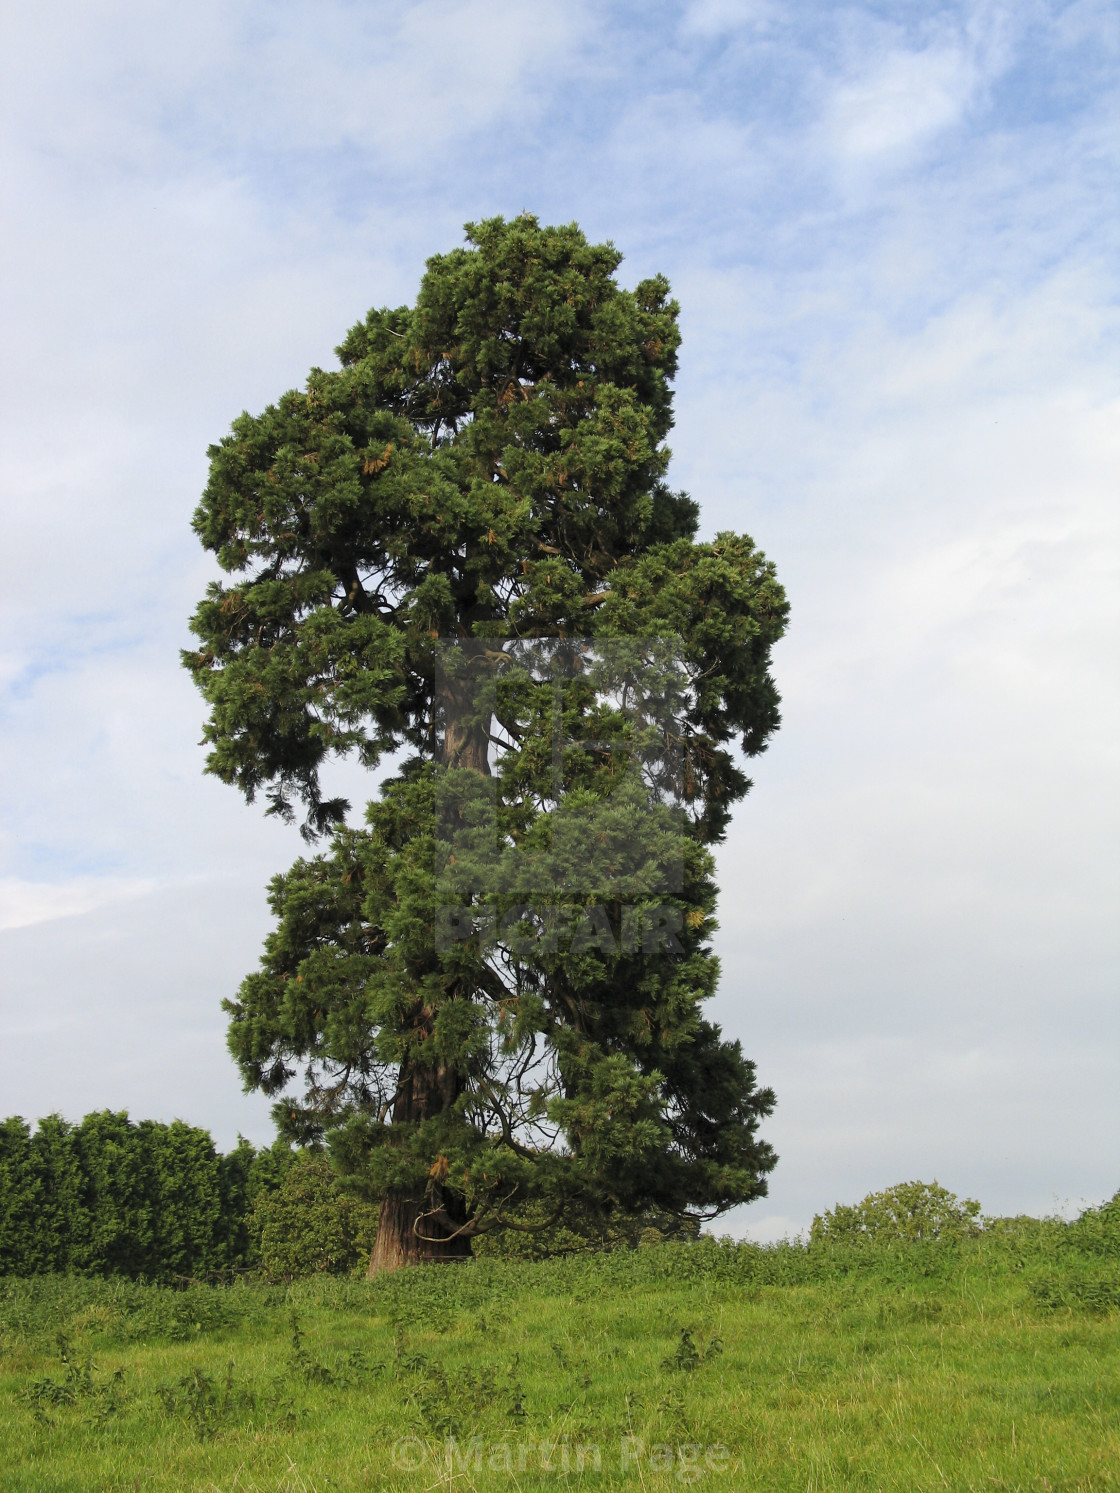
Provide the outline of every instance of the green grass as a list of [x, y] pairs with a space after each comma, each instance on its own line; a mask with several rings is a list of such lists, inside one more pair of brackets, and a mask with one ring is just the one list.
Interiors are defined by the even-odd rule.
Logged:
[[528, 1263], [491, 1260], [407, 1271], [371, 1284], [350, 1280], [175, 1290], [63, 1277], [0, 1281], [0, 1490], [4, 1493], [106, 1490], [434, 1490], [634, 1488], [642, 1493], [692, 1486], [710, 1490], [951, 1489], [1094, 1490], [1120, 1488], [1120, 1260], [1067, 1246], [1060, 1225], [1027, 1227], [961, 1242], [893, 1247], [664, 1245], [633, 1252]]

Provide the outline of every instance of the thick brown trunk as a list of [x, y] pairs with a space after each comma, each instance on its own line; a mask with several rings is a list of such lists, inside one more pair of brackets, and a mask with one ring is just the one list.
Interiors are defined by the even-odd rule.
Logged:
[[444, 686], [442, 698], [445, 714], [445, 732], [442, 755], [444, 766], [456, 768], [472, 768], [485, 776], [490, 776], [489, 755], [489, 721], [469, 720], [475, 702], [472, 697], [472, 685], [468, 682], [454, 681]]
[[468, 1258], [471, 1252], [469, 1236], [461, 1234], [454, 1238], [445, 1237], [447, 1230], [434, 1219], [422, 1216], [430, 1211], [431, 1204], [423, 1199], [408, 1199], [389, 1194], [381, 1203], [376, 1238], [368, 1269], [368, 1276], [410, 1265], [453, 1261]]
[[[447, 1196], [440, 1184], [436, 1172], [426, 1193], [418, 1197], [391, 1193], [381, 1200], [375, 1241], [366, 1276], [408, 1265], [462, 1259], [471, 1256], [470, 1234], [457, 1232], [466, 1221], [465, 1215], [456, 1218], [458, 1200]], [[393, 1112], [393, 1123], [415, 1124], [445, 1110], [458, 1097], [459, 1083], [453, 1070], [445, 1066], [434, 1070], [409, 1066], [402, 1067]]]

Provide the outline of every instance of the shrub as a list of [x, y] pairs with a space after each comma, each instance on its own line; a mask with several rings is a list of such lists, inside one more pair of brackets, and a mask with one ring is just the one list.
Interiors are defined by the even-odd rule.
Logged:
[[324, 1273], [339, 1274], [352, 1272], [368, 1259], [376, 1230], [377, 1208], [343, 1191], [326, 1155], [312, 1152], [297, 1157], [276, 1189], [260, 1193], [249, 1222], [249, 1232], [256, 1238], [261, 1268], [272, 1280]]
[[864, 1242], [899, 1243], [934, 1239], [961, 1238], [980, 1233], [980, 1204], [972, 1199], [961, 1200], [936, 1182], [911, 1181], [867, 1196], [857, 1205], [837, 1205], [831, 1210], [814, 1217], [810, 1234], [811, 1243], [837, 1243], [856, 1244]]
[[1120, 1190], [1109, 1201], [1099, 1207], [1085, 1210], [1070, 1227], [1071, 1237], [1078, 1247], [1092, 1254], [1120, 1256]]

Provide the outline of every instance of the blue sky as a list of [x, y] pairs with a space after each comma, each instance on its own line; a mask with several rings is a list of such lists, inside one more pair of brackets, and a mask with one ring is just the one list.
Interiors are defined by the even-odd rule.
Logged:
[[1120, 1078], [1117, 960], [1118, 181], [1120, 14], [1105, 3], [821, 5], [719, 0], [644, 5], [431, 0], [419, 4], [87, 3], [11, 14], [3, 63], [3, 484], [7, 536], [0, 562], [0, 1110], [33, 1116], [109, 1105], [268, 1138], [266, 1105], [242, 1095], [225, 1051], [219, 1001], [252, 965], [267, 923], [263, 884], [299, 851], [293, 835], [200, 774], [200, 703], [176, 665], [188, 615], [210, 571], [188, 528], [211, 440], [320, 364], [368, 305], [411, 300], [426, 256], [457, 244], [464, 220], [527, 209], [619, 244], [626, 282], [662, 269], [684, 306], [673, 476], [701, 501], [704, 527], [748, 530], [776, 561], [794, 604], [791, 631], [775, 657], [786, 717], [723, 851], [720, 1015], [780, 1094], [770, 1133], [782, 1156], [769, 1199], [731, 1222], [765, 1237], [805, 1225], [817, 1209], [910, 1176], [935, 1177], [997, 1211], [1038, 1210], [1115, 1191]]

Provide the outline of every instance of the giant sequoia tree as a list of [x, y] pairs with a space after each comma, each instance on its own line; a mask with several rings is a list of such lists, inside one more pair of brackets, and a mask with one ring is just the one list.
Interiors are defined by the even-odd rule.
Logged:
[[[371, 1269], [465, 1254], [479, 1231], [546, 1224], [569, 1209], [605, 1214], [648, 1207], [710, 1215], [762, 1193], [775, 1156], [756, 1130], [774, 1102], [740, 1051], [701, 1012], [716, 983], [711, 849], [749, 785], [738, 755], [762, 752], [780, 717], [768, 659], [787, 612], [772, 566], [745, 535], [698, 543], [696, 504], [665, 486], [678, 312], [662, 277], [621, 289], [616, 250], [526, 216], [469, 226], [467, 247], [429, 261], [415, 306], [373, 311], [341, 343], [339, 371], [318, 371], [258, 416], [241, 415], [217, 447], [194, 528], [231, 579], [211, 586], [192, 622], [200, 646], [185, 659], [210, 706], [208, 769], [329, 845], [271, 883], [275, 924], [259, 968], [229, 1003], [231, 1047], [248, 1086], [276, 1095], [281, 1128], [296, 1139], [326, 1139], [337, 1165], [382, 1205]], [[320, 782], [325, 761], [349, 753], [371, 769], [394, 751], [397, 765], [357, 826]]]

